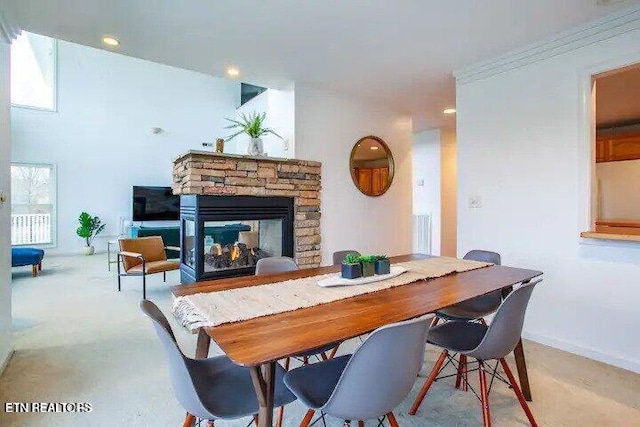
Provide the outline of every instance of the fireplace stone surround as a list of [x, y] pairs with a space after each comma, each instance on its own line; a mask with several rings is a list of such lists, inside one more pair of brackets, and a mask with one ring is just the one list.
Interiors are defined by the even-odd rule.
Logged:
[[179, 156], [174, 160], [173, 173], [173, 194], [180, 195], [234, 196], [289, 197], [293, 198], [294, 210], [293, 257], [301, 268], [318, 267], [321, 263], [321, 232], [320, 228], [321, 216], [320, 203], [321, 181], [321, 162], [302, 160], [247, 156], [192, 150]]

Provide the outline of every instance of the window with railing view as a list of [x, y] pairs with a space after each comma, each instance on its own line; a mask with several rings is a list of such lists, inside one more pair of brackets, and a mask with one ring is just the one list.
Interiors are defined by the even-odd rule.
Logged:
[[55, 232], [55, 170], [53, 165], [39, 164], [25, 164], [13, 163], [11, 167], [11, 201], [12, 205], [11, 218], [11, 245], [30, 245], [53, 244]]

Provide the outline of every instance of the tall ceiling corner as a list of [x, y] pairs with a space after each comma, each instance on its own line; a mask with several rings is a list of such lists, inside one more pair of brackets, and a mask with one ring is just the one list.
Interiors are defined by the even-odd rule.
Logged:
[[9, 43], [19, 35], [21, 31], [19, 27], [12, 18], [13, 15], [7, 10], [6, 6], [0, 3], [0, 40]]

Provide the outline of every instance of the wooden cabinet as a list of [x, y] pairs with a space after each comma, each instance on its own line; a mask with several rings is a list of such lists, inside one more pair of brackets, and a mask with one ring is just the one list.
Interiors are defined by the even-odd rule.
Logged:
[[358, 168], [357, 173], [358, 181], [361, 189], [365, 194], [374, 195], [378, 195], [382, 194], [389, 184], [389, 167], [382, 167], [380, 168]]
[[372, 192], [372, 169], [364, 168], [360, 168], [362, 169], [358, 169], [358, 179], [360, 187], [364, 193], [368, 193]]
[[640, 134], [629, 134], [625, 135], [619, 135], [598, 137], [596, 140], [596, 162], [607, 162], [640, 159]]

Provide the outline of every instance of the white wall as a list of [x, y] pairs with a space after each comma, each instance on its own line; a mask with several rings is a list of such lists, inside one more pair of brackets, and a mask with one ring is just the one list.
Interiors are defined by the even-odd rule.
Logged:
[[[269, 157], [294, 158], [293, 150], [295, 129], [294, 98], [294, 91], [293, 86], [289, 89], [282, 90], [268, 89], [238, 108], [238, 114], [267, 113], [265, 126], [273, 129], [282, 139], [270, 134], [262, 137], [265, 152]], [[245, 155], [250, 140], [247, 135], [243, 134], [226, 143], [225, 148], [226, 152]]]
[[429, 214], [431, 218], [431, 254], [440, 255], [441, 234], [441, 130], [435, 129], [414, 134], [412, 150], [413, 170], [413, 214]]
[[[13, 161], [51, 163], [57, 164], [57, 190], [58, 246], [54, 252], [67, 253], [78, 250], [83, 243], [75, 234], [78, 214], [83, 210], [101, 217], [108, 225], [103, 237], [96, 241], [97, 249], [104, 249], [109, 235], [119, 234], [119, 217], [131, 218], [131, 193], [133, 185], [171, 186], [172, 180], [172, 161], [179, 154], [190, 149], [203, 149], [201, 142], [212, 142], [227, 134], [225, 117], [233, 117], [240, 98], [239, 82], [217, 78], [65, 42], [59, 42], [58, 63], [58, 111], [54, 113], [20, 108], [12, 108]], [[165, 131], [157, 135], [150, 134], [151, 127], [160, 127]]]
[[455, 257], [457, 253], [457, 150], [456, 135], [454, 131], [446, 129], [441, 132], [441, 255]]
[[9, 45], [0, 36], [0, 191], [7, 199], [6, 203], [0, 203], [0, 375], [11, 352], [11, 275], [10, 232], [10, 164], [11, 152], [10, 129], [10, 92], [10, 66]]
[[[636, 30], [547, 59], [457, 86], [458, 192], [458, 254], [473, 248], [484, 248], [500, 252], [506, 265], [543, 270], [545, 279], [533, 295], [525, 326], [526, 335], [538, 341], [640, 372], [640, 250], [639, 243], [598, 242], [579, 238], [579, 233], [589, 227], [589, 182], [592, 148], [589, 143], [584, 104], [590, 102], [588, 91], [589, 71], [608, 63], [626, 63], [631, 60], [640, 61], [640, 31]], [[468, 203], [469, 196], [480, 196], [483, 208], [470, 210]], [[629, 192], [638, 190], [629, 186]]]
[[[412, 163], [411, 158], [412, 128], [410, 118], [394, 112], [374, 103], [335, 93], [297, 84], [295, 95], [296, 135], [295, 158], [322, 161], [322, 247], [323, 265], [331, 264], [331, 255], [335, 250], [354, 249], [366, 253], [383, 253], [394, 255], [410, 252], [412, 245], [411, 233], [412, 197]], [[352, 147], [360, 138], [369, 135], [376, 135], [385, 140], [393, 152], [395, 164], [395, 175], [393, 183], [387, 192], [379, 197], [366, 197], [356, 188], [350, 176], [349, 158]]]
[[[632, 160], [630, 161], [606, 162], [596, 164], [596, 175], [598, 179], [599, 218], [608, 219], [640, 219], [640, 160]], [[630, 189], [636, 189], [636, 191], [630, 191]]]

